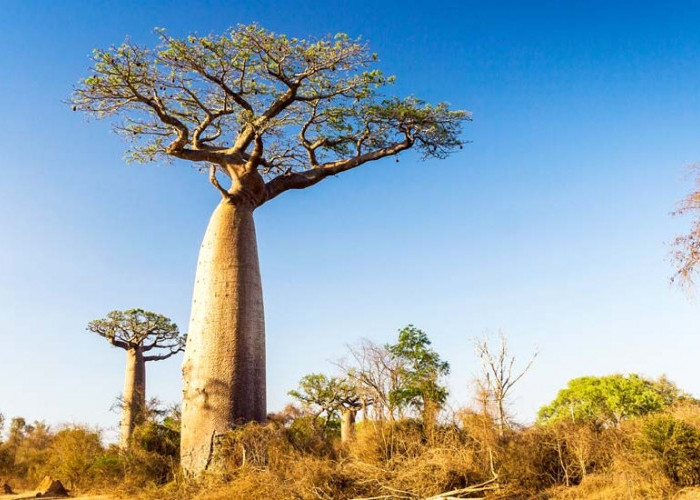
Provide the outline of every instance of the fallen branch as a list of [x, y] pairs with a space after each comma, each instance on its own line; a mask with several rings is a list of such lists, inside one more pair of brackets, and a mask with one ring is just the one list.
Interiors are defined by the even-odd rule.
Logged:
[[459, 496], [454, 495], [462, 495], [472, 493], [477, 493], [499, 489], [499, 485], [495, 484], [498, 478], [497, 475], [491, 479], [481, 483], [463, 488], [452, 490], [430, 497], [425, 500], [444, 500], [464, 498], [464, 497]]

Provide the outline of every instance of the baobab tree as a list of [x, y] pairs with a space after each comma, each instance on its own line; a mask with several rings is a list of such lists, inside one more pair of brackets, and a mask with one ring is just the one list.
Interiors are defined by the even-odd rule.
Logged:
[[121, 399], [122, 415], [120, 427], [120, 447], [128, 449], [134, 427], [144, 422], [146, 417], [146, 381], [145, 366], [146, 362], [166, 359], [184, 350], [185, 336], [179, 332], [177, 325], [165, 316], [141, 309], [130, 309], [123, 311], [112, 311], [104, 318], [89, 322], [87, 329], [104, 337], [111, 345], [125, 350], [127, 355], [126, 372], [123, 393]]
[[288, 391], [288, 394], [298, 400], [306, 408], [313, 412], [314, 420], [324, 415], [324, 433], [331, 422], [340, 420], [341, 442], [346, 443], [351, 441], [355, 434], [355, 423], [357, 411], [363, 407], [363, 400], [352, 380], [334, 376], [328, 377], [323, 374], [311, 374], [305, 376], [301, 379], [297, 390]]
[[[217, 444], [216, 437], [240, 421], [263, 421], [266, 417], [265, 344], [262, 292], [253, 211], [286, 191], [308, 188], [327, 178], [414, 147], [425, 158], [443, 158], [461, 146], [461, 124], [470, 117], [463, 111], [451, 111], [446, 103], [431, 105], [412, 97], [404, 99], [383, 96], [379, 91], [393, 80], [372, 67], [378, 60], [365, 43], [342, 34], [313, 41], [272, 33], [256, 25], [234, 27], [221, 35], [173, 37], [158, 29], [159, 44], [152, 50], [129, 42], [104, 50], [95, 50], [89, 76], [78, 83], [71, 98], [74, 109], [96, 117], [115, 117], [114, 128], [130, 142], [128, 157], [141, 162], [163, 159], [190, 161], [209, 172], [209, 180], [222, 197], [211, 218], [199, 253], [183, 372], [183, 408], [181, 462], [186, 471], [197, 473], [209, 467]], [[222, 185], [218, 177], [227, 177], [230, 185]]]

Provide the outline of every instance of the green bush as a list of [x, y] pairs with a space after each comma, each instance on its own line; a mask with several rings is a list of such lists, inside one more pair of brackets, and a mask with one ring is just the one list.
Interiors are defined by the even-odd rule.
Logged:
[[49, 452], [49, 459], [44, 472], [53, 477], [61, 478], [69, 489], [83, 489], [91, 485], [96, 475], [97, 470], [94, 465], [104, 456], [100, 433], [81, 426], [67, 427], [57, 432], [53, 437]]
[[643, 452], [660, 462], [664, 472], [671, 481], [680, 486], [691, 486], [700, 484], [700, 431], [691, 425], [670, 415], [660, 415], [647, 420], [642, 427], [642, 437], [638, 444]]

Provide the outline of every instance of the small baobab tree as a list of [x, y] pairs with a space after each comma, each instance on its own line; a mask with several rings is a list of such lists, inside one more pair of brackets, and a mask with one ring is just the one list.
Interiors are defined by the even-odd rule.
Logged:
[[[98, 117], [118, 117], [114, 128], [130, 142], [129, 158], [143, 162], [161, 159], [188, 161], [203, 167], [222, 198], [211, 217], [199, 254], [183, 370], [183, 407], [181, 465], [189, 473], [198, 473], [210, 466], [220, 435], [240, 421], [263, 421], [266, 417], [265, 346], [263, 303], [253, 211], [287, 191], [304, 189], [359, 166], [415, 148], [425, 158], [443, 158], [462, 146], [461, 125], [470, 116], [464, 111], [452, 111], [446, 103], [431, 105], [412, 97], [404, 99], [384, 95], [379, 91], [393, 80], [372, 67], [378, 60], [365, 43], [342, 34], [315, 40], [291, 38], [252, 25], [235, 27], [220, 35], [173, 37], [158, 29], [159, 45], [153, 49], [127, 42], [119, 46], [95, 51], [89, 76], [77, 84], [71, 100], [74, 109]], [[221, 185], [219, 175], [228, 178], [229, 185]]]
[[345, 443], [353, 439], [355, 432], [355, 419], [357, 412], [362, 406], [363, 402], [361, 397], [357, 394], [356, 388], [350, 380], [341, 377], [327, 376], [323, 374], [312, 374], [304, 376], [300, 381], [298, 388], [287, 393], [297, 400], [307, 409], [311, 411], [315, 420], [323, 415], [324, 427], [324, 434], [332, 422], [337, 422], [340, 418], [341, 441]]
[[88, 324], [87, 329], [104, 337], [111, 345], [125, 350], [127, 355], [126, 371], [123, 394], [121, 399], [122, 413], [120, 429], [120, 447], [125, 448], [129, 446], [134, 427], [146, 420], [146, 381], [145, 366], [146, 362], [166, 359], [184, 350], [185, 336], [179, 332], [177, 325], [165, 316], [141, 309], [130, 309], [123, 311], [112, 311], [105, 318], [92, 321]]

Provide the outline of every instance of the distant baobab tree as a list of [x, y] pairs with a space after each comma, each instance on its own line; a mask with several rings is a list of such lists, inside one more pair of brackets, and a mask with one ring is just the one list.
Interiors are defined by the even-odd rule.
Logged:
[[[96, 117], [117, 117], [113, 127], [130, 142], [129, 157], [138, 162], [179, 158], [207, 168], [210, 182], [222, 196], [210, 220], [199, 254], [183, 373], [183, 394], [181, 462], [184, 470], [195, 474], [209, 467], [217, 445], [217, 437], [239, 422], [266, 419], [265, 346], [263, 303], [253, 211], [286, 191], [308, 188], [325, 179], [360, 166], [414, 148], [425, 158], [443, 158], [462, 146], [461, 125], [469, 116], [465, 111], [452, 111], [446, 103], [431, 105], [412, 97], [403, 99], [382, 96], [379, 91], [394, 79], [371, 67], [378, 61], [365, 42], [341, 34], [316, 40], [297, 39], [274, 33], [253, 24], [233, 28], [220, 35], [172, 37], [161, 29], [156, 30], [160, 43], [152, 49], [129, 42], [104, 50], [95, 50], [89, 76], [78, 83], [71, 98], [73, 108]], [[220, 184], [219, 175], [228, 178], [229, 186]]]
[[86, 329], [102, 336], [112, 345], [125, 350], [127, 354], [126, 374], [122, 399], [122, 413], [119, 445], [123, 448], [129, 447], [132, 434], [135, 426], [144, 422], [146, 417], [146, 383], [145, 366], [146, 362], [166, 359], [183, 350], [185, 342], [185, 336], [179, 332], [177, 325], [165, 316], [141, 309], [131, 309], [123, 311], [111, 311], [106, 318], [91, 321]]

